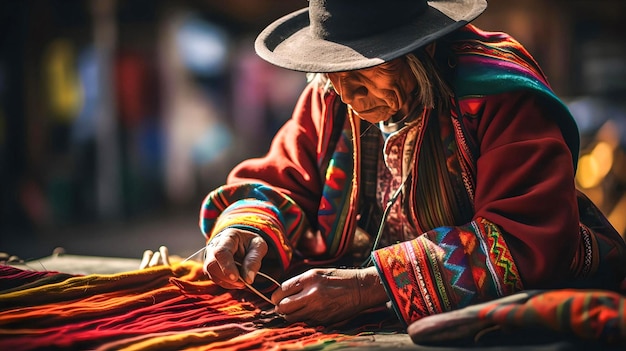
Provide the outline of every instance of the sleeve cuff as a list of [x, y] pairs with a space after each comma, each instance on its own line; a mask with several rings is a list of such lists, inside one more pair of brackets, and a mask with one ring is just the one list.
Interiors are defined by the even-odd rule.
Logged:
[[448, 311], [514, 293], [523, 289], [519, 273], [507, 245], [497, 226], [482, 218], [477, 219], [466, 225], [455, 227], [439, 227], [425, 233], [415, 239], [373, 251], [372, 256], [389, 297], [400, 319], [409, 324], [423, 317]]
[[284, 270], [288, 269], [292, 256], [292, 249], [285, 239], [285, 231], [283, 222], [277, 209], [271, 204], [267, 202], [251, 199], [243, 199], [235, 202], [226, 208], [217, 219], [210, 233], [205, 233], [208, 241], [216, 234], [227, 228], [235, 228], [249, 230], [261, 235], [268, 243], [268, 245], [273, 246], [278, 254], [279, 260]]

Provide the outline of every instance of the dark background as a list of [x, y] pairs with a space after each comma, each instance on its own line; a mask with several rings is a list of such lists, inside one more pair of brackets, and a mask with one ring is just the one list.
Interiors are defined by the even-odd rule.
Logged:
[[[253, 52], [253, 38], [266, 25], [281, 15], [306, 6], [306, 0], [182, 0], [8, 0], [0, 2], [0, 250], [27, 260], [49, 255], [55, 247], [64, 247], [69, 254], [140, 257], [144, 249], [166, 244], [173, 253], [186, 256], [202, 246], [204, 241], [198, 228], [198, 211], [205, 194], [223, 183], [229, 169], [242, 159], [263, 154], [273, 133], [287, 118], [306, 77], [302, 74], [278, 69], [258, 59]], [[583, 143], [577, 185], [599, 205], [622, 234], [626, 232], [626, 158], [624, 150], [626, 131], [626, 49], [623, 26], [626, 1], [618, 0], [491, 0], [487, 11], [474, 23], [486, 30], [505, 31], [516, 37], [538, 60], [558, 95], [567, 102], [580, 126]]]

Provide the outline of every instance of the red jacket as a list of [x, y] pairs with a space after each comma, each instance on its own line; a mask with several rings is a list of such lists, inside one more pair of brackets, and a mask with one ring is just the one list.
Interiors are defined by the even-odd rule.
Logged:
[[[577, 130], [568, 111], [554, 95], [536, 64], [520, 44], [502, 33], [486, 33], [469, 26], [437, 43], [437, 59], [455, 93], [449, 112], [430, 112], [424, 122], [424, 132], [418, 141], [414, 173], [419, 176], [411, 182], [404, 204], [412, 221], [422, 232], [416, 234], [416, 239], [376, 250], [371, 254], [399, 318], [409, 323], [429, 314], [442, 312], [505, 295], [524, 289], [575, 286], [615, 287], [624, 278], [625, 244], [599, 211], [575, 188], [574, 179], [578, 142]], [[201, 227], [207, 238], [227, 227], [247, 228], [264, 236], [276, 253], [283, 272], [302, 263], [313, 266], [344, 259], [350, 252], [358, 216], [362, 214], [362, 165], [361, 120], [347, 116], [345, 107], [333, 91], [311, 83], [304, 90], [291, 118], [276, 135], [266, 157], [244, 161], [231, 172], [228, 184], [208, 194], [201, 212]]]

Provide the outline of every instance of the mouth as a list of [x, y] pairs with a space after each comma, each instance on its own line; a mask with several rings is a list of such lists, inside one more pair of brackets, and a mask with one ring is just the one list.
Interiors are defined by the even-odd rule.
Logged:
[[376, 113], [387, 109], [387, 106], [378, 106], [364, 110], [358, 111], [357, 110], [353, 108], [354, 112], [358, 115], [363, 115], [367, 114]]

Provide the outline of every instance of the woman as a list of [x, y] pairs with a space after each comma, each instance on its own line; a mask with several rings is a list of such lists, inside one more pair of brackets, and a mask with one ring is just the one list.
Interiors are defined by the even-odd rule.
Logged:
[[569, 112], [553, 93], [536, 63], [520, 44], [504, 33], [486, 33], [468, 23], [485, 10], [486, 1], [310, 1], [308, 8], [289, 14], [267, 27], [258, 37], [255, 45], [259, 56], [283, 68], [314, 73], [296, 106], [291, 119], [278, 132], [266, 157], [244, 161], [231, 172], [226, 185], [209, 193], [203, 205], [199, 224], [207, 238], [205, 269], [210, 278], [225, 288], [240, 289], [254, 282], [259, 270], [278, 278], [288, 278], [271, 294], [277, 310], [288, 320], [320, 325], [348, 318], [368, 308], [391, 302], [400, 319], [409, 324], [423, 317], [506, 295], [525, 289], [576, 286], [615, 288], [624, 277], [624, 242], [597, 209], [573, 186], [578, 149], [578, 132]]

